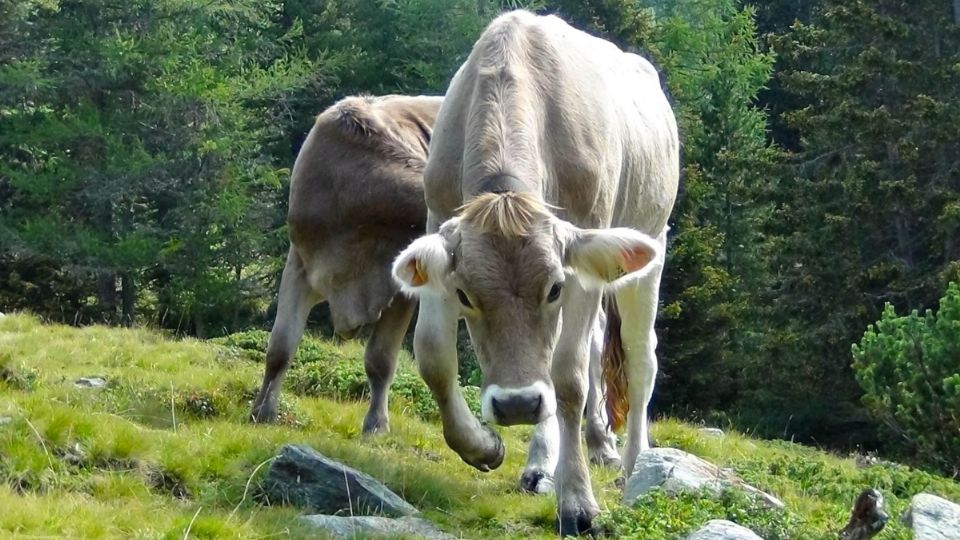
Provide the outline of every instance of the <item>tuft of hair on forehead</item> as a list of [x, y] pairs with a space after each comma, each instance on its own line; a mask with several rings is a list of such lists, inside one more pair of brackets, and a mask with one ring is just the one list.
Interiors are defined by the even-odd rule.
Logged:
[[536, 231], [543, 222], [552, 216], [546, 204], [536, 194], [508, 191], [496, 193], [492, 192], [480, 194], [459, 208], [461, 222], [484, 234], [494, 234], [510, 237], [521, 237], [528, 236]]

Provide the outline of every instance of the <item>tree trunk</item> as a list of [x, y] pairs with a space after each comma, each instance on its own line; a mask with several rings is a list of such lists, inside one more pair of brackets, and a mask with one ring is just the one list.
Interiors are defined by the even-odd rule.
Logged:
[[106, 319], [106, 322], [112, 323], [114, 319], [115, 315], [117, 295], [116, 292], [116, 277], [115, 273], [106, 271], [97, 272], [96, 283], [98, 304]]
[[207, 331], [206, 324], [202, 316], [193, 315], [194, 323], [195, 337], [199, 339], [205, 339], [207, 336]]
[[132, 326], [135, 318], [136, 284], [133, 272], [128, 271], [123, 273], [121, 277], [122, 311], [121, 323], [125, 326]]

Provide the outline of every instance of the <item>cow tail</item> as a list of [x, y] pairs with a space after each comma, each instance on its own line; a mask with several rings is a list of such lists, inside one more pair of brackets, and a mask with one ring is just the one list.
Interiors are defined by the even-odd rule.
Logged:
[[616, 299], [613, 293], [609, 293], [604, 296], [604, 307], [606, 314], [606, 325], [601, 360], [603, 378], [605, 385], [605, 404], [609, 427], [614, 431], [618, 431], [624, 426], [629, 409], [628, 390], [628, 384], [621, 333], [621, 320]]

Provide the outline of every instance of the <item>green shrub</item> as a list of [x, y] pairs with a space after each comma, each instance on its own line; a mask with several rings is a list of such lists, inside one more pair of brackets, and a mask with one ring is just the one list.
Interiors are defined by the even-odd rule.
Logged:
[[726, 490], [718, 497], [711, 493], [682, 493], [673, 496], [656, 488], [638, 498], [632, 508], [617, 507], [599, 517], [599, 525], [616, 538], [641, 538], [645, 540], [671, 540], [684, 538], [711, 519], [723, 519], [732, 521], [750, 529], [767, 540], [783, 540], [804, 539], [809, 540], [832, 539], [836, 536], [818, 532], [803, 519], [791, 512], [768, 507], [756, 499], [738, 490]]
[[264, 330], [249, 330], [251, 331], [238, 332], [226, 336], [210, 339], [209, 341], [214, 343], [245, 350], [257, 352], [262, 355], [265, 351], [269, 336], [269, 332]]
[[[294, 363], [330, 362], [336, 362], [348, 356], [356, 356], [362, 360], [362, 347], [341, 346], [332, 341], [318, 338], [308, 335], [304, 335], [295, 352]], [[208, 340], [213, 343], [224, 346], [226, 351], [233, 353], [237, 356], [258, 361], [264, 361], [270, 333], [263, 330], [250, 330]]]
[[909, 315], [898, 318], [892, 306], [887, 305], [880, 321], [868, 328], [859, 345], [853, 345], [854, 369], [856, 377], [864, 391], [863, 402], [898, 435], [906, 450], [921, 463], [957, 475], [960, 471], [960, 368], [960, 286], [952, 282], [941, 300], [937, 314], [928, 309], [922, 317], [916, 310]]
[[[343, 348], [322, 340], [304, 339], [287, 376], [284, 388], [298, 395], [330, 398], [342, 400], [369, 400], [369, 391], [364, 364], [362, 348]], [[438, 414], [435, 400], [413, 364], [408, 359], [400, 358], [396, 375], [390, 391], [391, 400], [410, 408], [412, 413], [423, 419], [436, 419]], [[468, 404], [474, 412], [479, 413], [479, 388], [466, 386], [463, 391]]]
[[[283, 388], [298, 395], [353, 400], [369, 400], [369, 390], [364, 366], [363, 347], [356, 343], [338, 345], [330, 341], [305, 335], [298, 347]], [[436, 419], [438, 414], [435, 400], [413, 364], [401, 356], [395, 379], [391, 387], [390, 396], [422, 419]], [[223, 347], [228, 356], [255, 359], [262, 362], [270, 332], [254, 330], [208, 340]], [[468, 406], [479, 415], [479, 387], [465, 384], [462, 389]], [[187, 411], [200, 414], [217, 408], [204, 408], [205, 402], [194, 403], [187, 402]], [[479, 381], [479, 374], [469, 379]], [[475, 357], [471, 357], [475, 369], [476, 364]], [[201, 405], [192, 409], [189, 405]], [[468, 342], [466, 348], [472, 353]]]

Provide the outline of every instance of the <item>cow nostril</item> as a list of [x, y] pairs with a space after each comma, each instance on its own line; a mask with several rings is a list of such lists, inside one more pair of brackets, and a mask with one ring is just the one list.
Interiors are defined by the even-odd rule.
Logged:
[[539, 417], [543, 404], [543, 394], [538, 394], [533, 411], [534, 416]]

